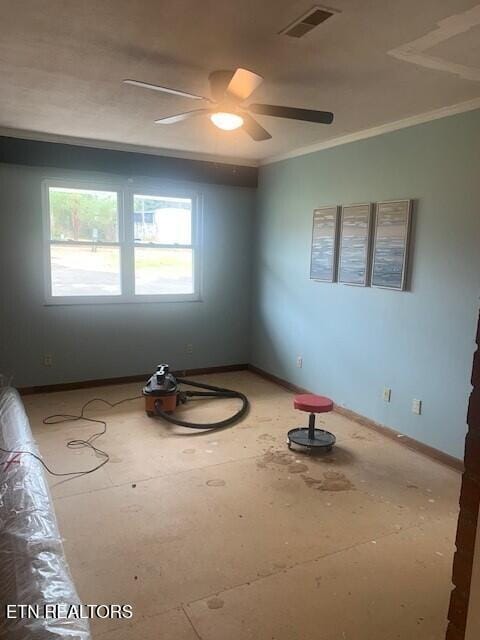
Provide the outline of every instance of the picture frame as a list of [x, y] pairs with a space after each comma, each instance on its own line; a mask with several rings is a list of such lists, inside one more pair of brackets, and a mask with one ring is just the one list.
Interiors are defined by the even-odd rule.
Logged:
[[375, 207], [375, 224], [373, 246], [372, 268], [371, 283], [373, 287], [404, 291], [407, 285], [407, 273], [413, 200], [409, 199], [397, 200], [378, 202]]
[[367, 286], [369, 278], [372, 214], [372, 203], [355, 204], [341, 206], [338, 272], [338, 283], [359, 286]]
[[313, 215], [311, 249], [310, 279], [321, 282], [335, 282], [337, 273], [338, 226], [340, 209], [338, 205], [319, 207], [313, 211]]

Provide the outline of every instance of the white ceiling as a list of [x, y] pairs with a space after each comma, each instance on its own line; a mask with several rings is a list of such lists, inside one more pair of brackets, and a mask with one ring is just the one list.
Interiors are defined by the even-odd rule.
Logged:
[[[0, 126], [4, 134], [58, 136], [147, 147], [153, 152], [164, 149], [254, 161], [262, 161], [307, 146], [480, 97], [480, 4], [466, 0], [327, 0], [340, 13], [298, 40], [277, 33], [313, 6], [314, 0], [14, 0], [0, 0]], [[153, 125], [154, 119], [200, 106], [197, 102], [121, 84], [122, 78], [134, 78], [208, 95], [208, 73], [214, 69], [246, 67], [264, 76], [265, 81], [253, 96], [253, 101], [335, 111], [335, 124], [326, 126], [258, 116], [258, 121], [272, 133], [272, 141], [252, 142], [243, 131], [219, 132], [206, 117], [169, 126]]]

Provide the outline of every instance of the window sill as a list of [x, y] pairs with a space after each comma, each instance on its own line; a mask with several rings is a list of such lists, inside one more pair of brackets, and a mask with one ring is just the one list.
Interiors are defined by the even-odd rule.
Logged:
[[66, 306], [77, 306], [81, 305], [85, 306], [100, 305], [117, 305], [121, 304], [132, 305], [139, 304], [172, 303], [203, 302], [203, 299], [197, 294], [187, 295], [179, 295], [175, 296], [171, 295], [157, 296], [136, 296], [133, 298], [127, 298], [123, 296], [116, 297], [66, 297], [50, 298], [44, 301], [43, 306], [49, 307]]

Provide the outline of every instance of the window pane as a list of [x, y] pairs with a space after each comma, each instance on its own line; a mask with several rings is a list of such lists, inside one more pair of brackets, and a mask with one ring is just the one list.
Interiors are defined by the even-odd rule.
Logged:
[[187, 245], [191, 244], [191, 212], [192, 204], [190, 199], [143, 195], [134, 195], [134, 221], [135, 226], [134, 233], [136, 242], [149, 242], [163, 244], [180, 244]]
[[60, 240], [118, 242], [118, 217], [117, 192], [100, 191], [68, 188], [56, 188], [50, 187], [49, 192], [51, 240]]
[[120, 247], [92, 245], [88, 246], [76, 245], [51, 245], [51, 262], [52, 296], [88, 296], [121, 295], [120, 262]]
[[189, 294], [194, 292], [193, 283], [193, 249], [167, 249], [145, 248], [135, 247], [135, 294], [140, 295], [173, 294]]

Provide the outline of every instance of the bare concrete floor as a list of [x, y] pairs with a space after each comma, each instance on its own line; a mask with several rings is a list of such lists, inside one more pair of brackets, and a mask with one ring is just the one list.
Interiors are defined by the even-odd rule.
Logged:
[[[71, 571], [84, 603], [131, 603], [134, 608], [134, 622], [97, 620], [92, 623], [94, 638], [165, 640], [444, 640], [460, 480], [459, 474], [334, 413], [325, 417], [326, 427], [337, 435], [337, 446], [331, 454], [319, 458], [287, 451], [285, 431], [306, 421], [306, 417], [292, 409], [292, 394], [248, 372], [202, 376], [204, 381], [245, 391], [251, 400], [252, 410], [242, 424], [217, 433], [190, 432], [147, 417], [140, 399], [107, 411], [101, 404], [91, 407], [87, 415], [107, 418], [109, 431], [97, 443], [111, 454], [111, 462], [94, 474], [68, 481], [50, 480], [58, 519]], [[42, 426], [42, 417], [52, 413], [76, 413], [89, 398], [102, 397], [113, 401], [137, 394], [140, 385], [132, 384], [25, 397], [25, 404], [44, 459], [57, 471], [87, 468], [95, 461], [90, 450], [74, 451], [63, 448], [69, 438], [87, 438], [97, 427], [89, 423]], [[192, 402], [183, 414], [199, 421], [214, 421], [234, 407], [234, 400]]]

